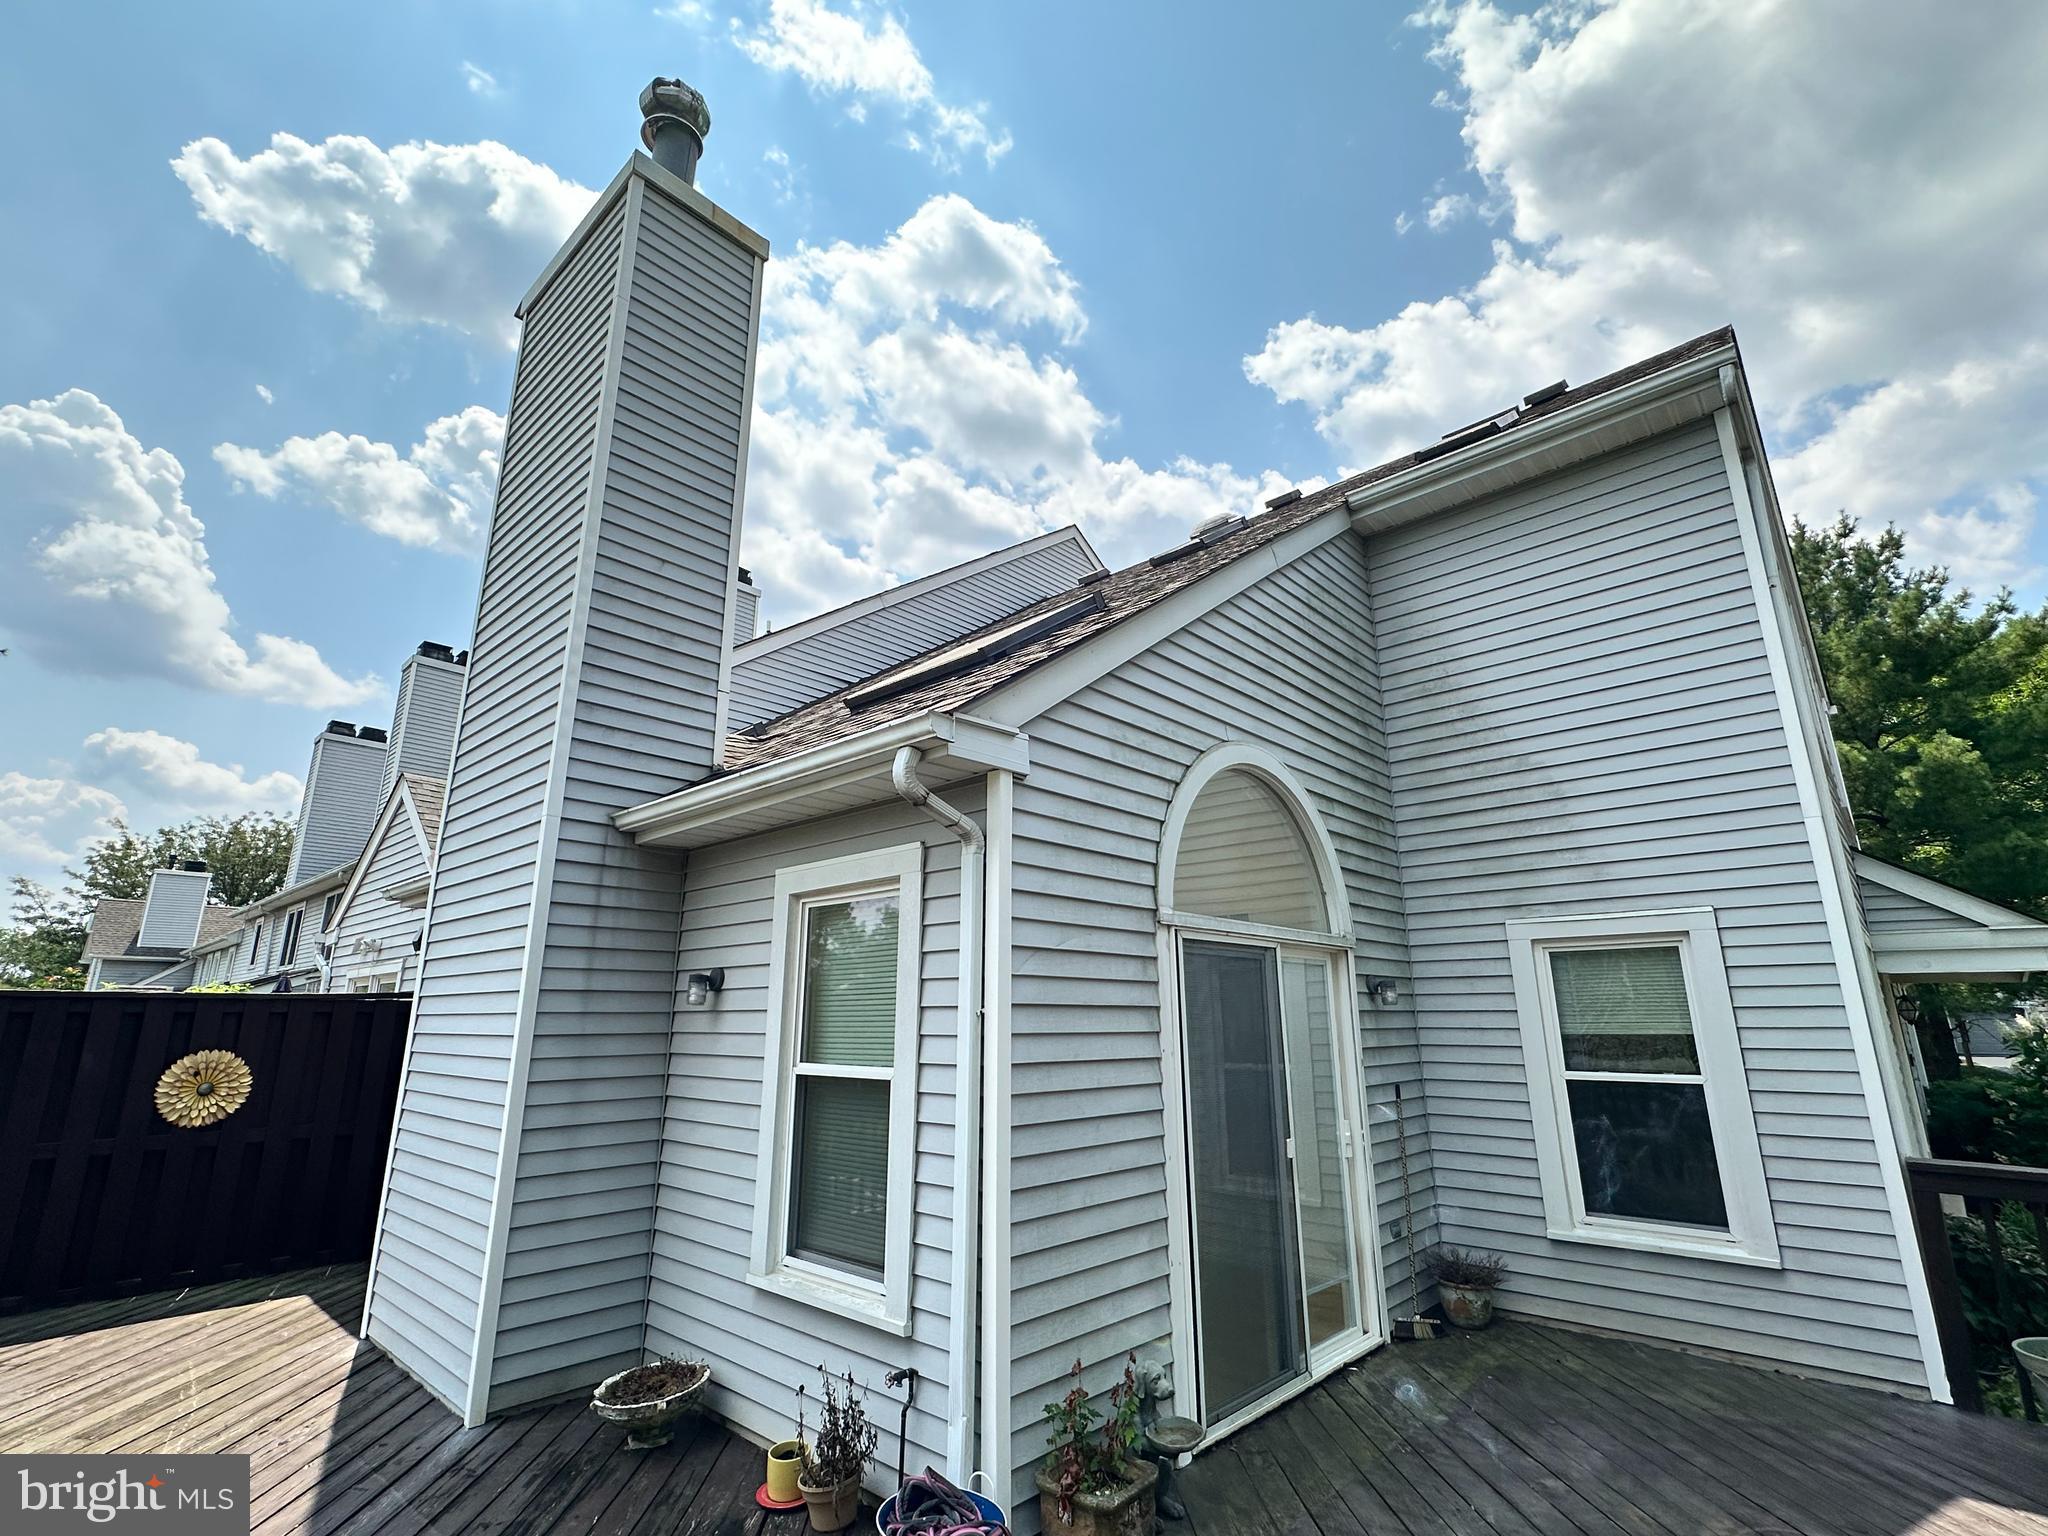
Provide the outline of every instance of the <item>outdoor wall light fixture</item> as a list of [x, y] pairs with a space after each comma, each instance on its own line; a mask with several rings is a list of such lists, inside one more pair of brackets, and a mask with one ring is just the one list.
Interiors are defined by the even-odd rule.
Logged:
[[1399, 999], [1399, 988], [1396, 980], [1388, 977], [1368, 976], [1365, 980], [1366, 987], [1374, 1003], [1382, 1007], [1393, 1007]]
[[711, 995], [722, 990], [726, 974], [722, 968], [713, 968], [705, 971], [695, 971], [688, 973], [686, 980], [686, 1000], [689, 1006], [700, 1007], [707, 1003]]

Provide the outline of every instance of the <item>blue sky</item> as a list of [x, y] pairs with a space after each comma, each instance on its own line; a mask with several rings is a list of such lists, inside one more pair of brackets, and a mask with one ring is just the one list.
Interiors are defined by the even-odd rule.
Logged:
[[702, 88], [715, 118], [699, 184], [775, 246], [746, 552], [776, 622], [1076, 516], [1113, 561], [1149, 553], [1207, 513], [1398, 452], [1558, 376], [1580, 379], [1730, 319], [1738, 323], [1792, 509], [1899, 521], [1919, 556], [2039, 600], [2048, 546], [2033, 509], [2048, 462], [2048, 174], [2037, 151], [2048, 129], [2029, 65], [2048, 45], [2039, 8], [1982, 6], [1965, 21], [1864, 17], [1849, 34], [1812, 8], [1770, 4], [1450, 8], [856, 6], [849, 0], [696, 0], [662, 7], [522, 0], [514, 4], [38, 7], [16, 15], [0, 74], [11, 153], [0, 184], [0, 504], [1, 870], [49, 878], [118, 812], [143, 826], [197, 812], [291, 807], [312, 734], [329, 715], [384, 723], [399, 662], [420, 638], [465, 643], [511, 357], [505, 316], [565, 224], [634, 146], [637, 89], [659, 71]]

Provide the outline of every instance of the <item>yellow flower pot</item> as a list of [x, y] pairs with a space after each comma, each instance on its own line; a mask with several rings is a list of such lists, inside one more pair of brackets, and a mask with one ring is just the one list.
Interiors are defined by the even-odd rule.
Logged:
[[766, 1459], [766, 1485], [769, 1498], [779, 1504], [790, 1504], [800, 1497], [797, 1485], [802, 1456], [802, 1442], [792, 1439], [774, 1444], [768, 1449]]

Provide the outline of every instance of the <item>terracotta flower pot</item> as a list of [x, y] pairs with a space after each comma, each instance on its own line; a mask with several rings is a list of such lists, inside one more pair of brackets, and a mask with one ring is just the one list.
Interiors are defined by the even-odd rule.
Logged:
[[800, 1477], [797, 1484], [798, 1490], [805, 1501], [813, 1530], [822, 1533], [842, 1531], [852, 1524], [858, 1515], [862, 1488], [860, 1476], [856, 1473], [837, 1485], [815, 1486]]
[[801, 1465], [803, 1446], [801, 1441], [792, 1439], [771, 1445], [766, 1454], [765, 1481], [769, 1498], [780, 1504], [787, 1505], [799, 1497], [798, 1482]]
[[1466, 1329], [1482, 1329], [1493, 1320], [1494, 1288], [1453, 1284], [1439, 1281], [1437, 1289], [1446, 1318], [1455, 1326]]
[[649, 1449], [667, 1444], [672, 1437], [674, 1421], [694, 1405], [711, 1376], [707, 1365], [688, 1386], [659, 1398], [637, 1402], [620, 1402], [609, 1400], [617, 1395], [615, 1386], [632, 1371], [617, 1373], [600, 1384], [593, 1395], [591, 1408], [600, 1418], [626, 1426], [630, 1432], [625, 1443], [629, 1449]]
[[1155, 1523], [1159, 1467], [1150, 1461], [1128, 1460], [1125, 1465], [1129, 1481], [1119, 1488], [1099, 1493], [1078, 1492], [1071, 1498], [1071, 1519], [1062, 1519], [1057, 1481], [1043, 1463], [1036, 1473], [1042, 1529], [1058, 1536], [1151, 1536]]

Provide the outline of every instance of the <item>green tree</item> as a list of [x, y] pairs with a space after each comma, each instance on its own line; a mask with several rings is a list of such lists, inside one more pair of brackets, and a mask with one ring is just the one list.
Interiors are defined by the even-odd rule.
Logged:
[[274, 893], [282, 886], [290, 855], [293, 823], [275, 815], [249, 813], [229, 818], [201, 817], [140, 835], [118, 820], [114, 834], [94, 845], [85, 857], [83, 870], [67, 870], [73, 893], [87, 902], [103, 897], [145, 897], [152, 872], [188, 860], [204, 860], [212, 873], [212, 899], [237, 907]]
[[14, 877], [13, 887], [13, 923], [0, 929], [0, 987], [81, 990], [86, 974], [80, 956], [85, 936], [85, 912], [78, 902], [24, 877]]
[[1826, 528], [1793, 527], [1794, 563], [1835, 713], [1833, 728], [1863, 843], [1871, 853], [1990, 899], [2048, 919], [2048, 610], [2023, 612], [2006, 591], [1973, 608], [1968, 591], [1952, 588], [1944, 568], [1908, 568], [1897, 529], [1860, 541], [1846, 516]]

